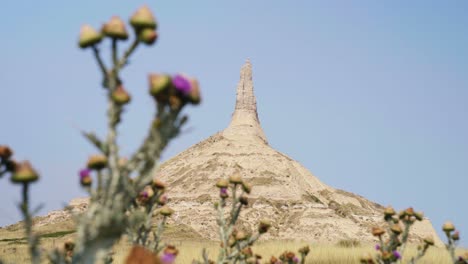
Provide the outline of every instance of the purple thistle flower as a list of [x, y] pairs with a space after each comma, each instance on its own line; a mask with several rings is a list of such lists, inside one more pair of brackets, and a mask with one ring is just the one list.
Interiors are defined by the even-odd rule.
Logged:
[[173, 254], [168, 253], [164, 253], [161, 259], [162, 263], [165, 264], [173, 264], [175, 262], [176, 256]]
[[85, 168], [87, 169], [83, 169], [79, 171], [80, 180], [82, 180], [87, 177], [90, 177], [91, 171], [92, 170]]
[[221, 188], [220, 191], [221, 194], [227, 194], [227, 188]]
[[397, 259], [401, 259], [401, 256], [399, 252], [397, 251], [393, 251], [393, 256]]
[[186, 77], [184, 75], [178, 74], [172, 78], [172, 83], [176, 89], [185, 95], [187, 95], [190, 91], [192, 86], [190, 80]]
[[294, 257], [293, 260], [294, 263], [299, 263], [299, 258], [298, 257]]
[[375, 245], [375, 249], [378, 250], [382, 249], [381, 248], [380, 245], [376, 244], [378, 245]]

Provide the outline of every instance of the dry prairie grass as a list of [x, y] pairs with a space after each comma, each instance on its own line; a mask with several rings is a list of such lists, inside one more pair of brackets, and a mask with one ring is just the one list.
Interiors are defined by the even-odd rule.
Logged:
[[[306, 263], [311, 264], [330, 264], [334, 263], [345, 264], [350, 264], [359, 263], [359, 258], [366, 253], [376, 254], [373, 245], [363, 245], [355, 247], [340, 247], [336, 245], [320, 245], [311, 243], [296, 241], [267, 241], [265, 242], [260, 242], [252, 249], [257, 253], [263, 256], [263, 261], [267, 261], [273, 255], [277, 256], [282, 252], [286, 250], [295, 251], [305, 245], [309, 245], [311, 250]], [[200, 259], [202, 249], [206, 247], [210, 257], [214, 259], [218, 252], [218, 246], [216, 242], [178, 241], [170, 241], [179, 248], [180, 252], [176, 262], [178, 264], [190, 264], [193, 259]], [[27, 245], [19, 240], [15, 241], [0, 242], [0, 257], [7, 263], [28, 263]], [[431, 264], [441, 264], [450, 263], [448, 253], [442, 248], [431, 248], [426, 256], [418, 263]], [[49, 249], [62, 246], [64, 241], [74, 235], [67, 234], [62, 237], [48, 238], [42, 239], [42, 243], [43, 247]], [[129, 246], [126, 242], [122, 242], [115, 246], [115, 263], [119, 264], [124, 262]], [[410, 246], [405, 255], [407, 259], [416, 254], [416, 246]], [[47, 263], [45, 257], [43, 263]]]

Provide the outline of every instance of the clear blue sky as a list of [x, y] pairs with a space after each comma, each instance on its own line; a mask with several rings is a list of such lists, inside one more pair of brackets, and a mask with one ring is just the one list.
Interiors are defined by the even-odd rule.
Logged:
[[[78, 185], [77, 173], [94, 149], [80, 135], [74, 125], [87, 130], [93, 129], [102, 135], [105, 131], [105, 101], [98, 71], [90, 51], [78, 50], [76, 42], [80, 26], [85, 23], [98, 27], [114, 14], [127, 19], [141, 4], [148, 3], [160, 22], [160, 39], [154, 48], [139, 47], [131, 65], [123, 73], [124, 82], [133, 95], [133, 102], [127, 110], [121, 132], [122, 153], [129, 155], [146, 132], [153, 109], [151, 98], [147, 94], [147, 72], [181, 72], [199, 77], [203, 89], [204, 101], [200, 107], [187, 109], [191, 116], [190, 129], [171, 145], [163, 155], [168, 158], [227, 126], [234, 106], [235, 90], [241, 66], [247, 57], [251, 58], [260, 118], [270, 144], [300, 162], [324, 182], [334, 187], [353, 192], [384, 205], [390, 204], [399, 210], [411, 205], [427, 214], [438, 231], [445, 220], [451, 219], [461, 231], [464, 245], [468, 245], [467, 175], [468, 163], [468, 2], [460, 0], [448, 1], [297, 1], [112, 1], [108, 0], [56, 1], [19, 1], [2, 2], [0, 12], [0, 101], [0, 110], [3, 120], [0, 131], [0, 143], [7, 143], [15, 149], [17, 159], [30, 159], [41, 173], [42, 179], [32, 190], [34, 204], [45, 203], [45, 209], [41, 213], [60, 208], [72, 198], [85, 195]], [[0, 226], [17, 221], [19, 217], [14, 204], [19, 201], [19, 188], [2, 179], [1, 184]]]

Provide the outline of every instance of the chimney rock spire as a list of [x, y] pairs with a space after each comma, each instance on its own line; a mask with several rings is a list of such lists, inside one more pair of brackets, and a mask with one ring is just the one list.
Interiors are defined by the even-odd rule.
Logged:
[[267, 140], [261, 127], [257, 111], [256, 99], [254, 93], [252, 77], [252, 66], [249, 59], [247, 60], [241, 69], [239, 82], [237, 88], [237, 92], [235, 109], [229, 127], [224, 132], [225, 136], [240, 136], [258, 139], [267, 144]]

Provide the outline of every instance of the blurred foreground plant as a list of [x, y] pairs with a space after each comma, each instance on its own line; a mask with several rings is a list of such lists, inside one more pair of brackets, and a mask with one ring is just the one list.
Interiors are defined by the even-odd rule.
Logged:
[[[384, 211], [384, 219], [388, 225], [386, 229], [379, 227], [372, 227], [372, 235], [378, 238], [379, 242], [375, 248], [379, 253], [376, 258], [376, 261], [370, 254], [361, 258], [361, 263], [373, 264], [374, 263], [384, 264], [397, 263], [402, 263], [403, 258], [410, 233], [411, 226], [417, 221], [423, 221], [424, 216], [422, 212], [416, 212], [411, 207], [398, 213], [398, 215], [392, 207], [387, 207]], [[461, 256], [457, 258], [455, 255], [456, 243], [459, 239], [459, 232], [454, 230], [456, 229], [450, 221], [444, 224], [443, 228], [448, 240], [446, 247], [450, 254], [454, 264], [468, 263], [468, 256], [465, 257]], [[435, 244], [433, 237], [426, 237], [418, 247], [418, 252], [416, 256], [412, 257], [407, 262], [411, 264], [416, 264], [420, 259], [424, 257], [428, 249]], [[388, 236], [384, 236], [387, 232]]]
[[[149, 74], [149, 93], [154, 98], [155, 113], [150, 123], [148, 134], [134, 154], [127, 160], [120, 155], [117, 141], [118, 129], [124, 110], [131, 100], [131, 95], [124, 84], [120, 74], [128, 64], [128, 60], [140, 44], [153, 45], [157, 39], [157, 22], [148, 7], [144, 6], [136, 11], [129, 20], [134, 33], [131, 37], [123, 20], [115, 16], [103, 25], [100, 32], [85, 24], [81, 30], [78, 43], [80, 48], [92, 50], [102, 76], [102, 87], [106, 90], [107, 104], [107, 134], [104, 139], [91, 132], [83, 132], [84, 136], [95, 146], [100, 153], [90, 157], [85, 168], [79, 172], [80, 183], [88, 192], [90, 197], [89, 206], [85, 212], [77, 216], [77, 239], [66, 243], [63, 249], [57, 249], [49, 254], [49, 258], [52, 263], [94, 263], [103, 259], [105, 263], [112, 263], [111, 248], [124, 234], [128, 235], [133, 244], [142, 246], [154, 253], [161, 251], [164, 246], [160, 244], [160, 237], [167, 218], [172, 214], [172, 209], [165, 206], [167, 200], [164, 184], [154, 179], [152, 173], [162, 152], [172, 139], [178, 135], [182, 127], [187, 121], [188, 117], [180, 113], [187, 104], [200, 104], [200, 93], [197, 80], [182, 74], [171, 75], [163, 74]], [[38, 175], [28, 162], [18, 163], [11, 160], [12, 151], [3, 145], [0, 149], [0, 176], [11, 172], [11, 180], [23, 186], [23, 201], [20, 208], [24, 218], [32, 262], [39, 263], [40, 257], [37, 237], [33, 235], [28, 193], [30, 184], [38, 179]], [[99, 45], [105, 39], [109, 39], [111, 52], [110, 67], [106, 64], [100, 53]], [[154, 231], [152, 225], [152, 216], [156, 213], [162, 216], [158, 229]], [[130, 38], [134, 38], [123, 53], [119, 53], [119, 45]], [[174, 251], [166, 248], [165, 253]]]
[[[217, 217], [218, 233], [220, 237], [220, 247], [216, 264], [236, 263], [243, 264], [253, 264], [260, 263], [261, 256], [253, 252], [251, 247], [257, 242], [259, 238], [271, 228], [271, 222], [268, 220], [260, 220], [257, 231], [253, 233], [249, 230], [241, 230], [237, 225], [242, 208], [246, 207], [249, 203], [247, 194], [251, 194], [252, 186], [247, 182], [239, 174], [235, 174], [226, 179], [221, 179], [216, 183], [216, 187], [219, 188], [219, 201], [215, 202], [214, 207], [217, 212]], [[275, 264], [286, 263], [299, 263], [299, 259], [291, 251], [282, 255], [277, 262], [270, 262]], [[205, 248], [202, 253], [203, 262], [193, 261], [194, 264], [210, 264], [215, 262], [209, 259]], [[309, 252], [309, 248], [305, 247], [300, 250], [302, 264], [304, 263], [305, 257]]]

